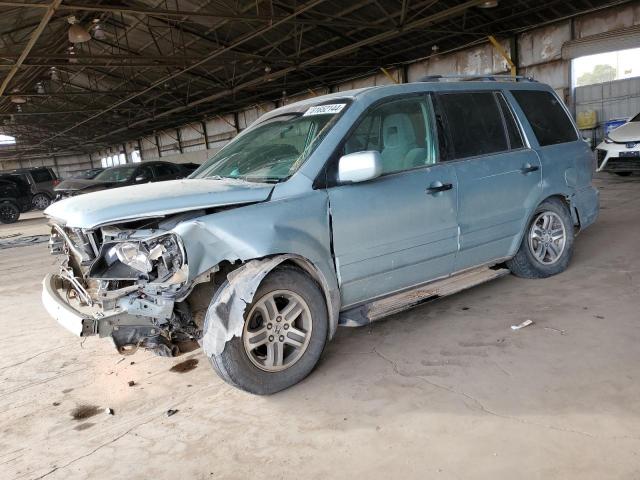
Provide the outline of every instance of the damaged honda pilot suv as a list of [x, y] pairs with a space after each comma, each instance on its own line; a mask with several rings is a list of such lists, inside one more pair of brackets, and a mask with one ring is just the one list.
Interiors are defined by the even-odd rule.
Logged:
[[97, 192], [60, 201], [45, 210], [52, 226], [50, 250], [61, 258], [59, 272], [44, 278], [43, 302], [50, 315], [75, 335], [110, 337], [119, 352], [126, 355], [141, 347], [165, 356], [176, 356], [183, 342], [198, 340], [216, 372], [231, 385], [258, 394], [272, 393], [296, 384], [311, 372], [338, 325], [358, 326], [509, 273], [528, 278], [542, 278], [565, 271], [571, 258], [575, 234], [595, 221], [598, 211], [598, 191], [591, 185], [593, 166], [591, 149], [580, 137], [565, 107], [550, 87], [530, 80], [431, 81], [367, 88], [308, 99], [266, 113], [186, 179]]

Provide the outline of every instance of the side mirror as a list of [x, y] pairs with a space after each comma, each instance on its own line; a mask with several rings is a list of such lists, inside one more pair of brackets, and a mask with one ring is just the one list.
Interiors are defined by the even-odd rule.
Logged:
[[349, 154], [343, 156], [339, 159], [338, 170], [338, 181], [341, 183], [355, 183], [367, 181], [379, 177], [382, 173], [382, 161], [380, 153], [376, 151], [363, 151]]

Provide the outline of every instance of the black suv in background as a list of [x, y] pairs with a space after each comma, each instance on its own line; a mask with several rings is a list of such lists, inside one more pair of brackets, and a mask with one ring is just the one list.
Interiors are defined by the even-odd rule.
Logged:
[[37, 168], [20, 169], [4, 172], [3, 175], [10, 175], [20, 177], [29, 184], [32, 196], [31, 204], [29, 208], [25, 207], [22, 211], [27, 211], [32, 208], [40, 210], [46, 209], [55, 197], [54, 188], [60, 182], [55, 172], [49, 167], [35, 167]]
[[20, 213], [30, 209], [32, 200], [31, 189], [29, 183], [18, 175], [12, 175], [0, 174], [0, 223], [14, 223], [19, 219]]

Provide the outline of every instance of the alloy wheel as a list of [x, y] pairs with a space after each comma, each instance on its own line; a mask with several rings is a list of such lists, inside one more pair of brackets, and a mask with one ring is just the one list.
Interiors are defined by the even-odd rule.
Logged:
[[556, 263], [561, 257], [564, 251], [566, 242], [566, 232], [564, 224], [560, 216], [554, 212], [550, 211], [546, 211], [539, 214], [532, 223], [530, 228], [528, 241], [530, 249], [536, 260], [545, 265], [550, 265]]
[[0, 220], [4, 223], [14, 223], [18, 218], [20, 213], [18, 209], [12, 205], [8, 203], [2, 203], [0, 206]]
[[312, 321], [310, 310], [306, 302], [301, 296], [290, 290], [279, 290], [268, 293], [258, 300], [249, 312], [244, 328], [242, 338], [245, 352], [253, 364], [260, 369], [269, 372], [276, 372], [284, 370], [290, 367], [298, 361], [306, 351], [311, 337]]

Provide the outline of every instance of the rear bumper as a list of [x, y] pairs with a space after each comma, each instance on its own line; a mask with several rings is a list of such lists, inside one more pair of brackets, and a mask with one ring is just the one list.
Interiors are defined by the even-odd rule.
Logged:
[[594, 186], [588, 185], [590, 186], [577, 190], [576, 192], [571, 198], [571, 203], [577, 213], [581, 229], [584, 229], [595, 222], [599, 214], [599, 192]]
[[49, 314], [62, 326], [75, 335], [81, 337], [91, 336], [97, 334], [98, 320], [74, 308], [61, 296], [60, 291], [63, 285], [61, 276], [49, 274], [43, 279], [42, 301], [45, 308]]

